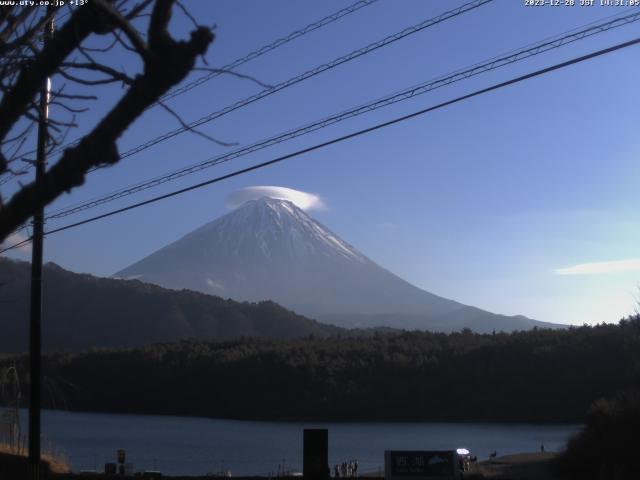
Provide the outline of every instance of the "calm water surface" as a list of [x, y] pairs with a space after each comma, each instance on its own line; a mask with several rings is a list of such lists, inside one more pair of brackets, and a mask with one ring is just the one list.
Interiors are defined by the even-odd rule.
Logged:
[[[279, 468], [302, 470], [302, 432], [304, 428], [329, 428], [329, 465], [357, 458], [360, 472], [377, 470], [382, 466], [384, 449], [450, 449], [465, 447], [482, 460], [495, 450], [501, 455], [512, 453], [538, 451], [542, 442], [548, 451], [561, 450], [570, 435], [579, 430], [580, 425], [559, 425], [435, 423], [335, 423], [259, 422], [180, 417], [82, 413], [44, 411], [42, 419], [43, 446], [63, 453], [67, 456], [74, 471], [102, 469], [105, 462], [114, 462], [117, 449], [126, 449], [128, 462], [133, 463], [135, 470], [155, 469], [167, 474], [205, 474], [229, 469], [233, 475], [264, 475], [277, 472]], [[27, 431], [26, 412], [23, 411], [23, 431]]]

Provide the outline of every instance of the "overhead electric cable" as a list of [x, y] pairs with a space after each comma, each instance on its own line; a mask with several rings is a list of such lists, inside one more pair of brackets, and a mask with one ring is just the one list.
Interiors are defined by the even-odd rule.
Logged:
[[323, 64], [271, 87], [266, 88], [257, 93], [193, 121], [186, 126], [172, 130], [124, 152], [120, 155], [121, 159], [129, 157], [169, 139], [203, 125], [223, 116], [299, 83], [327, 71], [393, 43], [404, 38], [489, 3], [494, 0], [475, 0], [464, 4], [452, 10], [447, 11], [435, 17], [430, 18], [396, 33]]
[[0, 254], [4, 253], [7, 251], [19, 248], [28, 244], [30, 244], [33, 239], [32, 235], [30, 237], [17, 243], [5, 248], [1, 250], [0, 249]]
[[[211, 80], [216, 77], [234, 69], [282, 46], [293, 41], [298, 38], [319, 29], [336, 21], [367, 6], [371, 5], [380, 0], [359, 0], [349, 6], [337, 11], [288, 34], [243, 56], [238, 58], [214, 71], [207, 74], [167, 93], [148, 108], [158, 105], [162, 101], [170, 99], [185, 93], [190, 90]], [[50, 154], [55, 154], [69, 147], [78, 144], [81, 139], [76, 139], [51, 151]], [[15, 175], [6, 177], [5, 179], [0, 180], [0, 187], [16, 176], [27, 172], [31, 167], [29, 165]], [[70, 13], [66, 11], [59, 19], [65, 18]]]
[[[172, 130], [128, 150], [120, 154], [120, 159], [127, 158], [169, 139], [198, 127], [294, 85], [353, 60], [408, 36], [477, 8], [495, 0], [474, 0], [451, 10], [446, 11], [435, 17], [430, 18], [394, 34], [337, 58], [330, 62], [323, 64], [271, 87], [266, 88], [255, 94], [245, 98], [194, 121], [185, 126]], [[74, 142], [54, 149], [53, 154], [72, 146]], [[95, 167], [89, 170], [89, 174], [100, 169], [99, 167]], [[28, 171], [28, 167], [24, 170]]]
[[[99, 215], [45, 232], [45, 236], [70, 229], [150, 204], [235, 177], [240, 175], [276, 164], [295, 157], [375, 131], [478, 96], [539, 76], [616, 51], [636, 45], [640, 43], [640, 37], [578, 57], [513, 78], [436, 105], [360, 130], [294, 152], [199, 183], [165, 194]], [[23, 245], [32, 239], [28, 239], [17, 244], [0, 250], [0, 254]]]
[[165, 183], [202, 170], [249, 154], [262, 149], [284, 142], [374, 110], [418, 96], [433, 90], [479, 74], [511, 64], [605, 31], [640, 20], [640, 10], [634, 13], [549, 41], [542, 42], [521, 50], [515, 50], [506, 55], [495, 57], [483, 63], [477, 63], [465, 70], [460, 69], [455, 72], [403, 90], [306, 125], [249, 145], [228, 153], [213, 157], [198, 163], [110, 193], [102, 196], [51, 212], [46, 219], [56, 219], [68, 216]]
[[[268, 87], [255, 94], [245, 98], [191, 122], [187, 125], [167, 132], [157, 137], [119, 154], [121, 159], [134, 155], [155, 145], [197, 127], [210, 122], [225, 115], [308, 79], [395, 42], [408, 36], [477, 8], [495, 0], [473, 0], [454, 9], [446, 11], [437, 16], [428, 19], [356, 50], [290, 78], [273, 86]], [[55, 150], [57, 151], [67, 148], [68, 144]], [[90, 172], [100, 169], [96, 167], [90, 170]]]
[[360, 0], [349, 6], [308, 25], [287, 35], [244, 56], [237, 59], [215, 71], [201, 77], [171, 91], [160, 98], [160, 101], [167, 100], [184, 93], [224, 73], [252, 60], [294, 40], [304, 35], [331, 23], [364, 7], [370, 5], [379, 0]]

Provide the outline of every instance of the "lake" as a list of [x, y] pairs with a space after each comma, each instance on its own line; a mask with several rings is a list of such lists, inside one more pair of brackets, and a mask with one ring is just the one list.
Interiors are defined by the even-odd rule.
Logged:
[[[102, 469], [105, 462], [116, 462], [116, 449], [126, 449], [128, 462], [133, 463], [135, 470], [159, 470], [166, 474], [203, 474], [228, 470], [234, 475], [259, 475], [276, 474], [280, 468], [302, 471], [302, 434], [304, 428], [329, 428], [329, 464], [358, 459], [360, 473], [373, 471], [382, 468], [384, 449], [444, 449], [467, 448], [480, 459], [486, 459], [495, 449], [499, 455], [513, 453], [538, 451], [542, 442], [548, 452], [562, 449], [569, 436], [580, 429], [579, 425], [483, 424], [461, 423], [390, 423], [272, 422], [242, 421], [184, 417], [81, 413], [44, 410], [42, 418], [43, 450], [51, 449], [66, 454], [74, 471]], [[23, 432], [27, 431], [27, 413], [22, 410]]]

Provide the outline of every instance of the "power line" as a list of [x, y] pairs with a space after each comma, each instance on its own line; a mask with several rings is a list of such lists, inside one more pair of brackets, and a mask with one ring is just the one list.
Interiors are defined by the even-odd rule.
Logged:
[[[280, 47], [295, 40], [296, 39], [321, 28], [363, 8], [371, 5], [380, 0], [359, 0], [349, 6], [331, 14], [317, 21], [311, 23], [249, 53], [236, 59], [217, 70], [209, 73], [167, 93], [154, 103], [148, 109], [158, 105], [162, 101], [170, 99], [187, 92], [198, 86], [211, 80], [216, 77], [232, 70]], [[78, 144], [82, 138], [80, 138], [58, 147], [51, 151], [50, 154], [56, 154], [71, 146]], [[32, 165], [29, 165], [15, 175], [0, 180], [0, 187], [16, 176], [28, 172]], [[59, 21], [69, 15], [68, 11], [59, 17]]]
[[220, 71], [212, 72], [169, 92], [159, 99], [161, 101], [166, 100], [182, 94], [224, 73], [252, 60], [294, 40], [304, 35], [331, 23], [349, 14], [374, 3], [379, 0], [360, 0], [347, 7], [308, 25], [301, 29], [295, 31], [284, 37], [278, 39], [273, 42], [258, 49], [220, 68]]
[[227, 162], [265, 148], [281, 143], [380, 108], [397, 103], [485, 72], [505, 66], [560, 47], [605, 31], [640, 20], [640, 11], [633, 14], [617, 18], [550, 41], [543, 41], [527, 48], [513, 51], [507, 55], [495, 57], [484, 63], [477, 63], [465, 70], [460, 69], [451, 74], [440, 77], [381, 98], [292, 130], [269, 138], [225, 154], [219, 155], [198, 163], [110, 193], [51, 213], [47, 217], [47, 219], [59, 219], [165, 183], [219, 164]]
[[[141, 152], [157, 144], [172, 138], [180, 134], [207, 123], [292, 86], [383, 47], [430, 27], [489, 3], [494, 0], [475, 0], [470, 2], [419, 23], [347, 54], [293, 77], [276, 85], [262, 90], [256, 94], [247, 97], [190, 123], [185, 127], [177, 128], [126, 151], [119, 156], [121, 160]], [[74, 144], [73, 142], [55, 149], [52, 154], [65, 149]], [[92, 173], [101, 167], [93, 167], [87, 173]], [[28, 171], [28, 166], [23, 172]], [[80, 142], [76, 139], [75, 143]]]
[[[458, 7], [431, 18], [363, 47], [314, 68], [271, 87], [264, 89], [257, 93], [198, 119], [190, 123], [185, 127], [181, 127], [168, 132], [126, 151], [120, 155], [120, 160], [129, 157], [180, 134], [203, 125], [234, 111], [267, 97], [287, 88], [367, 54], [416, 33], [489, 3], [494, 0], [474, 0]], [[99, 168], [95, 167], [93, 171]]]
[[[50, 235], [131, 210], [216, 183], [253, 171], [270, 166], [301, 155], [366, 134], [425, 114], [469, 99], [490, 92], [582, 62], [635, 45], [640, 44], [640, 37], [556, 64], [473, 92], [403, 116], [339, 137], [248, 167], [193, 185], [112, 211], [45, 232], [45, 235]], [[28, 239], [1, 250], [0, 254], [28, 243], [32, 239]]]

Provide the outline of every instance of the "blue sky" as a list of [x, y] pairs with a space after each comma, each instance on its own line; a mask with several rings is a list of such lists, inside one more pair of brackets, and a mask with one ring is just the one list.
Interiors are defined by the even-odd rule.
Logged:
[[[162, 202], [49, 237], [45, 243], [45, 258], [72, 270], [107, 276], [227, 211], [224, 199], [237, 189], [255, 185], [277, 185], [315, 193], [326, 208], [312, 212], [316, 218], [381, 265], [427, 291], [499, 313], [522, 314], [541, 320], [575, 324], [613, 322], [634, 311], [640, 274], [640, 212], [638, 208], [640, 79], [639, 47], [634, 47], [491, 93], [305, 156]], [[205, 125], [202, 130], [220, 139], [244, 145], [591, 22], [627, 11], [622, 7], [525, 7], [523, 1], [499, 0], [414, 35]], [[237, 69], [272, 85], [463, 3], [462, 1], [380, 1]], [[49, 224], [49, 228], [200, 181], [404, 114], [524, 73], [636, 37], [640, 32], [639, 22], [357, 118], [89, 212]], [[220, 1], [185, 3], [200, 22], [217, 25], [217, 38], [206, 56], [211, 66], [220, 66], [352, 3], [345, 1]], [[60, 208], [228, 151], [198, 136], [184, 134], [91, 175], [84, 186], [59, 199], [49, 210]], [[188, 122], [257, 92], [262, 88], [250, 81], [224, 75], [170, 101]], [[157, 108], [147, 112], [119, 141], [122, 152], [178, 125], [168, 114]], [[108, 88], [80, 128], [89, 127], [122, 91]], [[177, 11], [173, 31], [182, 36], [191, 26]], [[578, 264], [618, 262], [563, 270]], [[128, 66], [129, 59], [115, 59]]]

